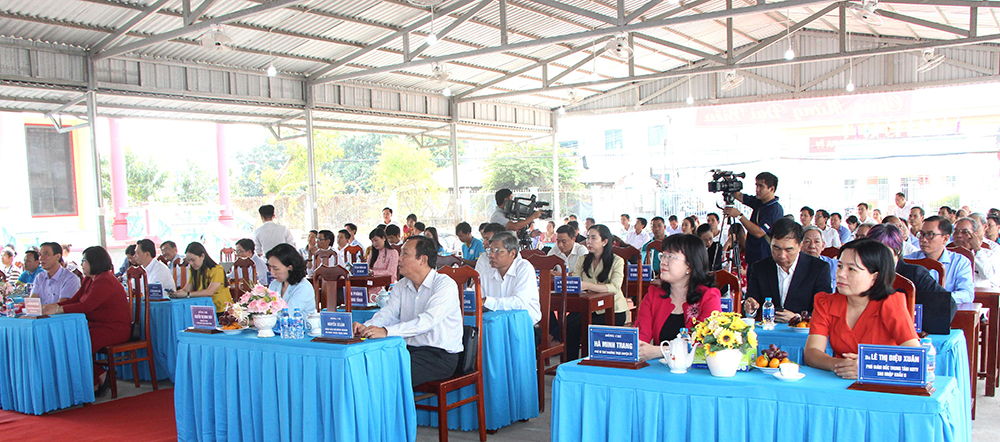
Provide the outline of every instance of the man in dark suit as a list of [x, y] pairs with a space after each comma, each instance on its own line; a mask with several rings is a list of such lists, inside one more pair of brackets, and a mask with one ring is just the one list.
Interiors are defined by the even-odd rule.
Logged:
[[831, 272], [827, 262], [801, 252], [801, 244], [804, 234], [802, 226], [790, 219], [782, 218], [772, 225], [771, 256], [763, 259], [753, 265], [748, 282], [747, 298], [744, 302], [744, 310], [758, 310], [766, 298], [770, 298], [775, 307], [775, 322], [787, 322], [796, 314], [803, 311], [812, 312], [814, 296], [821, 292], [832, 293]]

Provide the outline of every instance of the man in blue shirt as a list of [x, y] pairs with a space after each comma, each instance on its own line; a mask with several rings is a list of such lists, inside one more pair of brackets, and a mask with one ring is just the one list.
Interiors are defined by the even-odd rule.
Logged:
[[475, 268], [478, 259], [485, 250], [483, 242], [472, 235], [471, 226], [468, 222], [461, 222], [456, 227], [456, 234], [462, 243], [462, 257], [466, 264]]
[[770, 231], [773, 223], [783, 217], [783, 209], [774, 193], [778, 183], [778, 177], [768, 172], [762, 172], [756, 176], [755, 181], [756, 196], [745, 195], [740, 192], [735, 193], [735, 198], [754, 210], [749, 219], [734, 207], [728, 208], [726, 212], [727, 216], [738, 219], [747, 231], [745, 259], [749, 267], [760, 260], [770, 256]]
[[39, 264], [39, 258], [37, 250], [28, 250], [25, 252], [24, 263], [24, 271], [19, 275], [18, 282], [25, 284], [33, 284], [36, 276], [43, 271]]
[[43, 304], [50, 304], [58, 302], [59, 300], [73, 297], [81, 286], [80, 278], [65, 268], [60, 263], [63, 251], [61, 246], [53, 241], [40, 244], [40, 251], [39, 255], [41, 266], [44, 271], [37, 274], [34, 281], [31, 296], [40, 298]]
[[830, 226], [837, 231], [840, 237], [841, 244], [845, 244], [852, 240], [852, 234], [850, 230], [842, 223], [842, 219], [841, 214], [836, 212], [830, 215]]
[[[974, 301], [974, 282], [972, 264], [965, 256], [946, 250], [946, 245], [950, 240], [952, 232], [952, 223], [946, 218], [939, 216], [932, 216], [925, 219], [920, 230], [917, 234], [920, 239], [920, 251], [906, 256], [907, 259], [915, 259], [930, 258], [940, 262], [945, 270], [945, 281], [944, 288], [951, 293], [956, 303], [968, 303]], [[937, 278], [937, 271], [931, 271], [932, 275]]]

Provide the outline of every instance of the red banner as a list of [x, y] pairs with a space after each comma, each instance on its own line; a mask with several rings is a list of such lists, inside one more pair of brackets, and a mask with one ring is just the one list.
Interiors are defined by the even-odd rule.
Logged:
[[734, 126], [768, 124], [780, 124], [814, 122], [854, 122], [904, 117], [910, 114], [912, 98], [912, 92], [900, 92], [896, 93], [865, 94], [818, 98], [701, 107], [697, 109], [696, 126]]

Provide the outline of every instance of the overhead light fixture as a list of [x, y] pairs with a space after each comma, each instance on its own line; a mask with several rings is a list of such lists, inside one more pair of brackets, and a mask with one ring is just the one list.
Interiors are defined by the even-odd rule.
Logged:
[[450, 86], [445, 86], [442, 90], [441, 92], [443, 96], [448, 97], [450, 97], [452, 94], [452, 90], [451, 92]]
[[274, 66], [272, 62], [268, 67], [266, 71], [268, 77], [274, 77], [277, 75], [277, 71], [275, 66]]
[[935, 54], [933, 48], [923, 50], [922, 60], [916, 69], [918, 73], [924, 73], [933, 69], [940, 65], [945, 60], [945, 56], [942, 54]]
[[847, 84], [846, 88], [845, 88], [847, 92], [853, 92], [855, 89], [855, 85], [853, 82], [853, 80], [852, 80]]
[[692, 87], [692, 77], [688, 75], [688, 83], [689, 95], [686, 100], [687, 105], [693, 105], [695, 101], [693, 96]]
[[790, 61], [794, 59], [795, 55], [795, 53], [793, 49], [792, 49], [790, 45], [789, 48], [785, 51], [784, 56], [785, 59]]
[[426, 39], [427, 46], [432, 46], [437, 43], [438, 39], [434, 30], [434, 7], [435, 6], [431, 5], [430, 33]]
[[558, 115], [561, 115], [559, 116], [565, 115], [566, 111], [565, 106], [560, 106], [557, 110]]
[[790, 20], [790, 15], [789, 11], [786, 11], [786, 38], [788, 43], [788, 47], [784, 54], [784, 58], [790, 61], [794, 59], [795, 53], [792, 47], [792, 44], [790, 36], [790, 27], [789, 23], [791, 19]]
[[735, 89], [741, 85], [746, 79], [741, 75], [737, 74], [735, 70], [726, 72], [725, 76], [725, 80], [720, 89], [724, 91], [729, 91]]

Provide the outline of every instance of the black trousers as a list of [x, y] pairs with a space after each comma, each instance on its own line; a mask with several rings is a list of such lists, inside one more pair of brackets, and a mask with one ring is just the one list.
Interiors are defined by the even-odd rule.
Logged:
[[445, 379], [454, 375], [457, 369], [459, 358], [459, 354], [455, 353], [449, 353], [443, 349], [435, 347], [425, 346], [406, 346], [411, 356], [411, 375], [413, 387], [432, 381]]
[[[582, 323], [581, 314], [576, 312], [567, 314], [566, 334], [567, 356], [570, 361], [579, 359], [580, 355], [580, 346], [582, 330], [581, 331]], [[597, 314], [595, 313], [591, 315], [590, 325], [606, 325], [607, 320], [604, 314]], [[626, 312], [615, 313], [615, 320], [614, 322], [616, 326], [624, 326], [626, 319]]]

